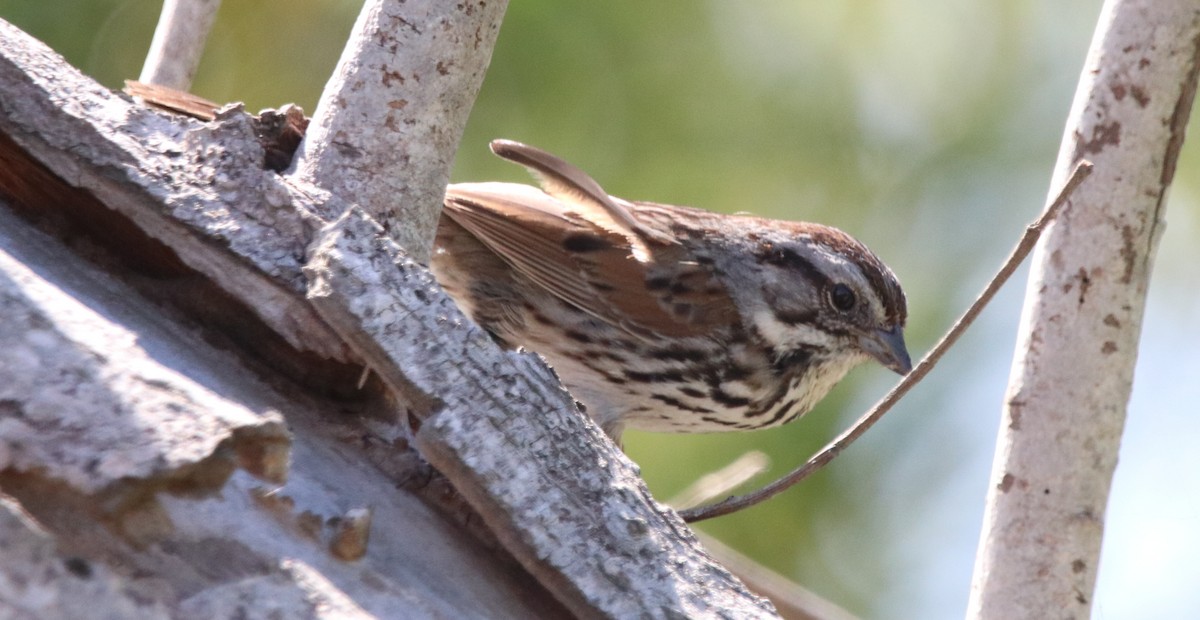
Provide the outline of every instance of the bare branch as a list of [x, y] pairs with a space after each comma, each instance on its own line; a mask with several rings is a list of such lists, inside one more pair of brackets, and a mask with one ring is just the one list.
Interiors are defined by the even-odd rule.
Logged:
[[1162, 225], [1163, 203], [1175, 169], [1200, 70], [1200, 5], [1190, 0], [1110, 0], [1105, 4], [1079, 83], [1056, 166], [1055, 185], [1084, 157], [1095, 162], [1097, 175], [1073, 197], [1071, 209], [1052, 226], [1035, 253], [1000, 430], [968, 613], [968, 618], [1090, 617], [1107, 500], [1131, 387], [1151, 262]]
[[[427, 262], [449, 174], [466, 120], [487, 68], [507, 1], [367, 0], [337, 68], [322, 95], [298, 157], [289, 174], [364, 208], [375, 220], [385, 224], [391, 236], [419, 262]], [[322, 212], [324, 219], [336, 219], [341, 213]]]
[[[313, 218], [275, 173], [262, 169], [264, 155], [250, 118], [235, 108], [210, 125], [146, 109], [82, 76], [55, 53], [5, 22], [0, 22], [0, 317], [0, 549], [0, 617], [200, 618], [270, 616], [293, 618], [420, 617], [563, 617], [567, 612], [538, 583], [492, 546], [485, 546], [403, 488], [379, 454], [406, 456], [404, 444], [366, 432], [355, 412], [380, 386], [331, 399], [324, 388], [353, 385], [359, 369], [337, 381], [289, 380], [286, 363], [315, 369], [348, 352], [304, 301], [301, 265]], [[369, 512], [371, 537], [357, 535]], [[384, 444], [370, 459], [363, 444]]]
[[164, 0], [163, 7], [139, 81], [185, 91], [189, 90], [203, 53], [207, 39], [220, 5], [220, 0]]

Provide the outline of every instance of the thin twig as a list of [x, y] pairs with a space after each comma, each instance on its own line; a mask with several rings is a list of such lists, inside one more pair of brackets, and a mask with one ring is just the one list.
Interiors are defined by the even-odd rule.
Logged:
[[1078, 185], [1092, 172], [1093, 164], [1085, 160], [1080, 160], [1054, 199], [1034, 222], [1028, 226], [1011, 254], [977, 299], [910, 373], [904, 377], [890, 392], [851, 426], [803, 464], [786, 475], [754, 492], [728, 498], [718, 503], [679, 512], [686, 522], [695, 522], [728, 514], [760, 503], [800, 482], [835, 458], [840, 452], [861, 436], [915, 385], [926, 376], [945, 353], [971, 324], [1032, 250], [1046, 227], [1057, 217]]
[[207, 40], [220, 5], [220, 0], [165, 0], [159, 20], [139, 80], [144, 83], [167, 87], [182, 91], [188, 91], [203, 54]]

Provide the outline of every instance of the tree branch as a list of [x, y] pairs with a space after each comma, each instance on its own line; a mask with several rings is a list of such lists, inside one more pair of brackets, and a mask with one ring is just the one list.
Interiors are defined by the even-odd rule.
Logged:
[[220, 0], [164, 0], [163, 7], [139, 81], [185, 91], [189, 89], [203, 53], [207, 39], [220, 5]]
[[1104, 6], [1068, 120], [1052, 186], [1057, 186], [1079, 159], [1092, 159], [1098, 172], [1071, 200], [1072, 207], [1048, 232], [1035, 253], [1001, 425], [968, 613], [969, 618], [1088, 617], [1097, 570], [1106, 504], [1129, 397], [1152, 258], [1162, 223], [1163, 200], [1170, 185], [1195, 93], [1200, 65], [1200, 7], [1192, 1], [1110, 0]]
[[[502, 351], [460, 314], [422, 266], [408, 257], [364, 210], [319, 187], [266, 170], [260, 120], [247, 117], [238, 106], [226, 106], [210, 124], [149, 110], [96, 85], [24, 33], [0, 22], [0, 188], [30, 220], [54, 219], [88, 252], [106, 257], [104, 266], [142, 285], [109, 295], [147, 306], [144, 312], [183, 334], [200, 329], [230, 349], [186, 373], [246, 379], [248, 365], [268, 377], [263, 394], [230, 392], [228, 398], [281, 413], [296, 444], [286, 487], [266, 490], [238, 475], [216, 483], [221, 499], [151, 497], [164, 508], [137, 513], [143, 540], [191, 550], [163, 566], [190, 568], [161, 578], [163, 604], [201, 614], [242, 599], [269, 606], [282, 599], [374, 613], [397, 608], [394, 596], [420, 591], [416, 615], [451, 617], [479, 615], [487, 603], [501, 601], [500, 616], [562, 616], [563, 610], [528, 578], [530, 574], [580, 616], [628, 615], [658, 617], [734, 613], [746, 617], [775, 617], [774, 610], [713, 561], [674, 513], [654, 502], [629, 461], [581, 414], [548, 368], [535, 356]], [[408, 420], [420, 425], [416, 439], [529, 573], [480, 552], [473, 543], [383, 477], [390, 464], [369, 467], [367, 445], [384, 444], [369, 454], [403, 458]], [[61, 539], [77, 543], [94, 562], [131, 566], [156, 579], [155, 552], [104, 539], [120, 550], [117, 558], [92, 552], [90, 518], [61, 510], [59, 497], [39, 487], [4, 478], [4, 486]], [[326, 538], [370, 519], [370, 544], [330, 545]], [[200, 566], [221, 576], [229, 564], [238, 575], [220, 584], [191, 575]], [[363, 363], [375, 372], [363, 391], [355, 386]], [[155, 312], [146, 295], [172, 309]], [[193, 584], [186, 601], [174, 590]], [[207, 350], [190, 342], [181, 351]]]
[[[420, 262], [427, 264], [446, 186], [465, 123], [485, 74], [507, 1], [367, 0], [336, 70], [325, 88], [290, 175], [363, 207], [376, 221], [383, 223], [394, 239]], [[322, 211], [321, 216], [330, 221], [341, 213]]]

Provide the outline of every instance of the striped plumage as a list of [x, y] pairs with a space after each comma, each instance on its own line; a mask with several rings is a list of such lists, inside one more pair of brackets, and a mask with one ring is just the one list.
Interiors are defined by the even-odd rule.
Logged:
[[624, 427], [673, 432], [704, 432], [761, 428], [783, 424], [810, 410], [849, 369], [871, 357], [902, 374], [911, 368], [901, 335], [907, 312], [903, 292], [891, 271], [867, 248], [843, 232], [820, 224], [723, 215], [690, 208], [628, 201], [609, 196], [589, 176], [547, 153], [514, 142], [494, 141], [493, 152], [532, 169], [544, 188], [508, 183], [459, 184], [448, 187], [432, 268], [447, 291], [474, 320], [507, 346], [523, 346], [546, 357], [571, 392], [608, 433], [617, 438]]

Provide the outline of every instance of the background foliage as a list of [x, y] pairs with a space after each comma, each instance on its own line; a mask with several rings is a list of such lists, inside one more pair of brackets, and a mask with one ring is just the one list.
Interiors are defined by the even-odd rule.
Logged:
[[[618, 196], [829, 223], [851, 232], [876, 250], [898, 273], [910, 297], [909, 348], [922, 353], [975, 294], [1043, 202], [1065, 118], [1101, 3], [1081, 0], [844, 0], [719, 2], [611, 0], [601, 3], [512, 0], [488, 77], [462, 144], [454, 180], [526, 180], [524, 172], [489, 155], [486, 141], [503, 136], [539, 145], [577, 163]], [[869, 435], [818, 477], [764, 506], [702, 525], [703, 529], [854, 612], [870, 618], [955, 618], [964, 609], [1022, 291], [1015, 282], [935, 373]], [[1170, 220], [1159, 254], [1126, 437], [1111, 504], [1095, 614], [1102, 618], [1185, 617], [1199, 613], [1200, 493], [1197, 405], [1200, 400], [1200, 293], [1196, 292], [1198, 156], [1194, 140], [1185, 150], [1167, 213]], [[243, 100], [251, 110], [295, 101], [311, 112], [361, 4], [350, 0], [226, 0], [193, 91], [217, 101]], [[678, 437], [631, 433], [626, 446], [657, 495], [663, 499], [748, 450], [764, 450], [777, 474], [807, 457], [895, 382], [885, 370], [860, 368], [807, 418], [786, 428], [745, 434]], [[160, 5], [150, 0], [0, 0], [0, 15], [47, 42], [81, 69], [113, 88], [138, 75]]]

